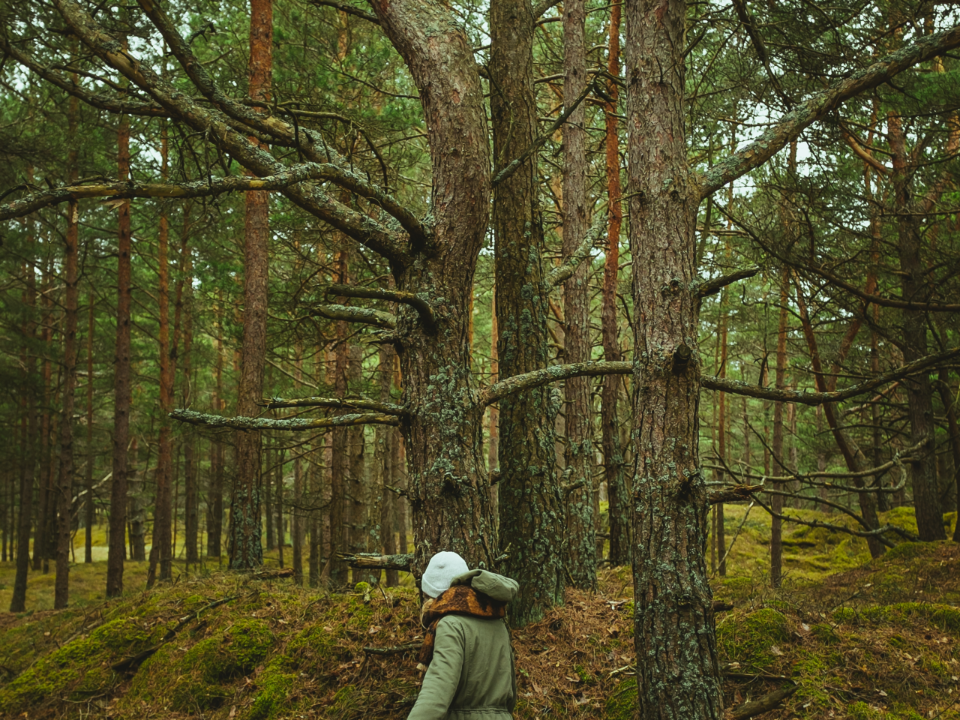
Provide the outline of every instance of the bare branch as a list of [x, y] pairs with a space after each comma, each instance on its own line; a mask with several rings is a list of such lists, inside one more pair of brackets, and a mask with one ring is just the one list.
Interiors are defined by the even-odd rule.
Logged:
[[927, 36], [836, 83], [830, 88], [811, 97], [783, 116], [773, 125], [747, 146], [711, 168], [704, 176], [701, 186], [701, 200], [730, 182], [763, 164], [798, 136], [809, 125], [825, 117], [847, 100], [865, 91], [883, 84], [910, 67], [932, 59], [960, 45], [960, 24], [946, 31]]
[[709, 389], [745, 396], [782, 402], [791, 402], [813, 406], [829, 403], [837, 402], [869, 392], [880, 386], [937, 365], [960, 354], [960, 347], [928, 356], [906, 364], [897, 369], [877, 376], [869, 380], [842, 390], [827, 392], [801, 392], [748, 385], [744, 383], [712, 376], [701, 376], [701, 386]]
[[562, 284], [573, 275], [581, 264], [591, 258], [592, 253], [598, 241], [605, 233], [607, 226], [607, 215], [602, 212], [595, 212], [593, 224], [585, 234], [581, 242], [569, 258], [564, 259], [562, 263], [547, 274], [545, 284], [549, 290]]
[[184, 409], [177, 409], [170, 413], [170, 418], [183, 422], [215, 428], [230, 428], [247, 431], [260, 430], [273, 430], [294, 431], [334, 427], [348, 427], [372, 424], [399, 425], [399, 419], [394, 415], [374, 414], [376, 413], [343, 415], [330, 418], [294, 418], [282, 419], [243, 417], [226, 417], [201, 413]]
[[379, 25], [379, 19], [374, 15], [366, 12], [354, 6], [334, 0], [307, 0], [313, 5], [320, 7], [330, 7], [346, 13], [363, 19], [374, 24]]
[[756, 52], [778, 96], [788, 109], [793, 105], [786, 95], [779, 80], [770, 67], [768, 54], [754, 19], [750, 14], [744, 0], [733, 0], [734, 7], [741, 22], [747, 31]]
[[393, 314], [378, 310], [332, 304], [330, 305], [320, 305], [313, 308], [311, 314], [333, 320], [344, 320], [350, 322], [356, 322], [368, 324], [387, 329], [396, 329], [396, 318]]
[[[565, 108], [551, 126], [545, 131], [517, 158], [504, 167], [491, 181], [491, 187], [495, 187], [513, 174], [561, 127], [567, 119], [586, 98], [593, 89], [592, 77], [586, 84], [582, 92], [569, 107]], [[598, 73], [594, 73], [594, 79]]]
[[511, 377], [492, 384], [482, 391], [479, 400], [480, 406], [485, 406], [497, 401], [506, 396], [518, 392], [565, 380], [573, 377], [594, 376], [613, 374], [631, 374], [633, 370], [632, 363], [624, 361], [618, 362], [605, 362], [589, 361], [581, 363], [554, 366]]
[[735, 282], [753, 277], [760, 272], [760, 267], [753, 267], [736, 271], [732, 273], [701, 283], [698, 287], [697, 295], [701, 298], [711, 296], [718, 293], [725, 287]]
[[371, 299], [377, 299], [406, 304], [415, 308], [420, 316], [421, 320], [428, 330], [432, 332], [435, 328], [435, 318], [431, 304], [414, 293], [380, 288], [367, 288], [337, 284], [327, 287], [326, 294], [344, 297], [349, 297]]
[[305, 407], [319, 407], [339, 409], [357, 409], [368, 410], [380, 413], [401, 416], [404, 412], [403, 408], [398, 405], [373, 401], [365, 399], [346, 399], [315, 397], [311, 397], [292, 399], [275, 398], [264, 398], [259, 404], [263, 407], [270, 409]]
[[539, 20], [547, 11], [561, 2], [561, 0], [542, 0], [532, 8], [532, 13], [534, 21]]
[[763, 489], [763, 485], [750, 486], [745, 485], [741, 486], [737, 486], [710, 493], [708, 497], [708, 501], [710, 505], [750, 500], [753, 493]]

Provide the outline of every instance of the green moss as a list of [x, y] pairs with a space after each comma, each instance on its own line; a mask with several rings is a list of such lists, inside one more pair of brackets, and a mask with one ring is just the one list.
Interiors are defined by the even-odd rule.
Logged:
[[789, 641], [789, 630], [785, 616], [778, 611], [770, 608], [764, 608], [746, 615], [733, 615], [723, 619], [717, 626], [717, 636], [718, 648], [723, 659], [730, 662], [740, 662], [743, 667], [758, 670], [762, 669], [773, 663], [777, 657], [770, 652], [771, 646]]
[[609, 720], [630, 720], [636, 716], [637, 706], [637, 684], [635, 678], [627, 678], [620, 683], [607, 699], [605, 717]]
[[848, 708], [848, 713], [852, 720], [873, 720], [882, 716], [866, 703], [861, 701], [851, 704]]
[[917, 542], [902, 542], [886, 552], [882, 557], [883, 562], [890, 562], [900, 560], [910, 560], [922, 555], [926, 554], [925, 543]]
[[279, 716], [289, 706], [290, 691], [297, 679], [297, 674], [285, 671], [286, 658], [280, 657], [271, 662], [257, 678], [258, 692], [246, 715], [247, 720], [270, 720]]
[[353, 685], [348, 685], [338, 689], [326, 711], [327, 717], [337, 718], [346, 716], [352, 711], [356, 711], [363, 707], [365, 694], [362, 690]]
[[816, 624], [811, 627], [811, 633], [820, 641], [827, 644], [836, 644], [840, 643], [841, 639], [830, 625], [821, 623], [822, 624]]
[[836, 611], [833, 616], [837, 623], [858, 623], [867, 622], [877, 625], [895, 625], [910, 619], [926, 621], [944, 632], [960, 633], [960, 608], [947, 605], [916, 603], [901, 603], [893, 605], [868, 607], [857, 611], [848, 608]]
[[87, 636], [76, 639], [40, 660], [14, 680], [0, 692], [0, 712], [14, 715], [47, 699], [77, 700], [103, 693], [118, 680], [110, 665], [124, 658], [142, 651], [151, 645], [154, 639], [151, 630], [145, 629], [133, 618], [121, 618], [104, 624]]

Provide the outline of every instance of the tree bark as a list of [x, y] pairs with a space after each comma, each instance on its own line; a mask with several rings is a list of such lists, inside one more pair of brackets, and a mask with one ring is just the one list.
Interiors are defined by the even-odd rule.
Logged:
[[[27, 344], [23, 366], [23, 414], [21, 424], [23, 439], [21, 448], [20, 483], [19, 491], [20, 505], [17, 533], [16, 566], [14, 585], [9, 612], [24, 612], [26, 608], [26, 594], [30, 560], [30, 533], [33, 516], [35, 476], [37, 464], [37, 424], [36, 395], [32, 385], [36, 367], [36, 357]], [[24, 304], [28, 318], [23, 327], [23, 333], [29, 344], [36, 339], [36, 323], [34, 317], [36, 303], [35, 276], [33, 264], [25, 262], [23, 266], [24, 272]], [[36, 257], [35, 225], [32, 217], [27, 222], [27, 244], [31, 257]], [[33, 182], [33, 168], [27, 168], [27, 180]]]
[[[786, 346], [790, 270], [786, 266], [781, 271], [775, 383], [778, 390], [786, 389], [786, 367], [787, 363]], [[782, 583], [782, 526], [783, 496], [776, 494], [771, 497], [771, 507], [776, 514], [772, 516], [770, 551], [770, 574], [772, 587], [779, 588]], [[782, 465], [784, 448], [784, 433], [783, 402], [774, 402], [773, 441], [772, 449], [775, 475], [782, 476], [791, 472]], [[782, 483], [774, 483], [774, 490], [782, 490]]]
[[[933, 415], [932, 390], [928, 372], [924, 371], [903, 381], [907, 394], [911, 445], [927, 440], [927, 446], [910, 465], [909, 474], [913, 495], [918, 532], [921, 541], [932, 541], [945, 539], [942, 510], [937, 481]], [[900, 269], [901, 295], [904, 300], [914, 302], [929, 301], [931, 291], [922, 260], [922, 242], [918, 218], [913, 211], [911, 178], [913, 174], [906, 148], [900, 117], [892, 113], [888, 118], [888, 130], [893, 169], [893, 180], [898, 237], [897, 251]], [[927, 324], [919, 314], [904, 311], [902, 323], [902, 350], [905, 363], [927, 355]]]
[[[130, 204], [128, 200], [119, 206], [118, 223], [117, 317], [114, 366], [114, 417], [112, 439], [112, 468], [108, 560], [106, 590], [107, 597], [117, 597], [122, 593], [124, 562], [126, 558], [126, 534], [128, 499], [128, 473], [129, 415], [132, 396], [131, 367], [131, 269], [132, 234], [130, 214]], [[121, 182], [130, 178], [129, 119], [122, 115], [117, 132], [118, 156], [118, 178]]]
[[[220, 560], [222, 553], [223, 503], [224, 473], [224, 447], [219, 438], [215, 438], [211, 445], [211, 467], [207, 503], [208, 510], [207, 529], [207, 556]], [[215, 380], [213, 402], [215, 412], [220, 413], [226, 405], [223, 396], [223, 302], [222, 293], [218, 292], [218, 297], [215, 310], [216, 338]]]
[[[64, 333], [62, 403], [62, 418], [60, 424], [59, 472], [56, 495], [57, 525], [56, 579], [54, 605], [55, 609], [66, 608], [69, 598], [69, 569], [71, 545], [73, 476], [74, 471], [73, 418], [75, 401], [79, 302], [79, 207], [75, 201], [67, 206], [67, 223], [64, 265]], [[79, 99], [71, 96], [68, 102], [68, 181], [74, 184], [79, 177], [78, 144]]]
[[635, 373], [632, 396], [635, 460], [633, 528], [636, 543], [633, 569], [635, 593], [635, 638], [637, 657], [638, 716], [647, 720], [691, 718], [721, 720], [722, 697], [715, 639], [712, 599], [705, 566], [707, 495], [698, 455], [698, 418], [700, 357], [697, 346], [699, 298], [695, 296], [695, 230], [700, 191], [687, 166], [684, 124], [684, 61], [686, 6], [684, 0], [630, 0], [625, 4], [627, 89], [629, 230], [633, 264]]
[[[609, 362], [618, 362], [622, 360], [619, 337], [616, 305], [619, 267], [619, 251], [622, 216], [619, 145], [618, 113], [619, 85], [608, 79], [607, 88], [609, 99], [605, 107], [605, 164], [608, 199], [608, 226], [602, 294], [601, 325], [604, 359]], [[601, 439], [604, 461], [604, 475], [607, 488], [610, 541], [609, 560], [614, 567], [631, 563], [632, 553], [629, 492], [626, 483], [623, 452], [619, 439], [618, 403], [620, 394], [621, 380], [618, 376], [608, 375], [603, 378], [601, 405]], [[611, 4], [608, 43], [608, 72], [613, 77], [619, 77], [621, 2]]]
[[[715, 539], [716, 550], [718, 557], [717, 573], [722, 577], [726, 577], [726, 549], [724, 504], [721, 502], [714, 505], [714, 515], [716, 520]], [[727, 416], [727, 403], [726, 392], [716, 392], [716, 401], [718, 405], [717, 422], [717, 451], [724, 465], [727, 461], [727, 453], [726, 442], [728, 421]], [[726, 379], [727, 351], [727, 343], [728, 337], [727, 326], [726, 291], [721, 294], [718, 341], [720, 351], [718, 371], [718, 376]], [[721, 471], [717, 476], [718, 480], [723, 481], [723, 475]]]
[[[238, 392], [237, 415], [255, 417], [262, 394], [266, 347], [267, 292], [268, 287], [269, 195], [264, 192], [250, 192], [245, 195], [244, 300], [240, 387]], [[251, 570], [259, 567], [263, 560], [260, 511], [261, 433], [238, 431], [236, 435], [236, 473], [232, 490], [229, 554], [231, 569]], [[273, 29], [272, 0], [251, 0], [249, 79], [249, 92], [251, 99], [264, 102], [271, 101]]]
[[95, 327], [95, 319], [94, 312], [95, 304], [92, 289], [88, 296], [87, 368], [86, 449], [87, 455], [85, 485], [86, 492], [84, 501], [85, 521], [85, 550], [84, 563], [93, 563], [92, 552], [92, 539], [94, 516], [93, 470], [94, 462], [93, 439], [93, 342]]
[[[500, 544], [512, 548], [504, 565], [505, 574], [525, 580], [511, 608], [511, 622], [518, 627], [539, 620], [547, 609], [562, 602], [564, 581], [562, 560], [563, 508], [556, 481], [553, 421], [557, 412], [549, 388], [542, 387], [505, 397], [500, 404]], [[538, 194], [536, 152], [519, 169], [496, 187], [493, 211], [496, 264], [496, 300], [500, 375], [507, 377], [546, 367], [548, 358], [547, 307], [542, 256], [544, 244]], [[491, 38], [490, 71], [495, 173], [532, 147], [538, 136], [537, 109], [533, 83], [533, 42], [535, 26], [530, 0], [492, 0], [490, 12]]]
[[[185, 562], [189, 565], [199, 565], [199, 477], [196, 464], [196, 437], [191, 433], [186, 433], [182, 439], [184, 456], [185, 500], [184, 508]], [[192, 400], [193, 392], [193, 305], [192, 256], [186, 241], [188, 231], [185, 227], [183, 250], [181, 254], [181, 264], [183, 295], [183, 370], [181, 407], [190, 407]]]
[[[572, 586], [591, 590], [597, 583], [596, 520], [593, 499], [594, 462], [592, 409], [590, 379], [583, 377], [569, 379], [564, 383], [566, 448], [565, 455], [565, 483], [573, 487], [565, 499], [566, 533], [563, 558]], [[581, 103], [570, 115], [562, 130], [564, 156], [563, 179], [563, 251], [565, 257], [571, 257], [582, 242], [588, 226], [585, 106]], [[591, 354], [589, 304], [589, 263], [583, 262], [563, 285], [565, 331], [564, 336], [565, 362], [574, 363], [589, 360]], [[584, 40], [585, 0], [568, 0], [563, 7], [564, 75], [563, 95], [565, 106], [573, 105], [587, 84]]]

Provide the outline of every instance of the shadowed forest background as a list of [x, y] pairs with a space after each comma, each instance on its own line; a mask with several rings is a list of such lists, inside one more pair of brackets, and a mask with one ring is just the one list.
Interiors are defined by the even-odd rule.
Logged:
[[0, 8], [0, 603], [11, 612], [0, 621], [0, 713], [34, 716], [403, 717], [416, 696], [417, 578], [434, 551], [451, 549], [522, 584], [510, 612], [520, 671], [520, 717], [960, 717], [960, 527], [957, 522], [960, 482], [960, 13], [948, 3], [482, 1], [182, 0], [5, 2]]

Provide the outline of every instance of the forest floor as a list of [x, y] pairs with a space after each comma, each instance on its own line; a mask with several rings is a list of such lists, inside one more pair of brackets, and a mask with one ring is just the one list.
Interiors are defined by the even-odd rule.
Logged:
[[[289, 579], [224, 573], [209, 563], [198, 571], [177, 565], [177, 581], [147, 592], [135, 588], [117, 601], [102, 602], [105, 562], [73, 565], [70, 578], [74, 606], [59, 612], [46, 609], [54, 575], [33, 574], [29, 588], [30, 613], [0, 615], [0, 717], [51, 718], [345, 718], [405, 718], [421, 680], [413, 652], [382, 655], [363, 650], [416, 643], [420, 638], [417, 594], [412, 587], [382, 588], [361, 584], [342, 594], [297, 587]], [[766, 568], [769, 520], [759, 508], [727, 507], [725, 524], [728, 544], [741, 528], [728, 559], [728, 577], [712, 579], [715, 598], [735, 605], [716, 619], [726, 707], [735, 707], [781, 688], [797, 688], [783, 705], [760, 718], [960, 719], [960, 546], [953, 543], [905, 543], [872, 561], [862, 539], [791, 524], [785, 534], [785, 580], [780, 590], [770, 590]], [[535, 625], [514, 632], [520, 694], [516, 717], [632, 718], [635, 686], [630, 569], [602, 570], [598, 592], [567, 591], [566, 604]], [[0, 564], [0, 602], [8, 606], [14, 567]], [[128, 563], [126, 587], [142, 587], [146, 563]], [[885, 519], [910, 530], [911, 513], [898, 508]], [[807, 519], [838, 520], [812, 511], [792, 511]]]

